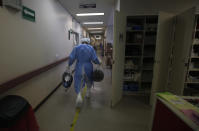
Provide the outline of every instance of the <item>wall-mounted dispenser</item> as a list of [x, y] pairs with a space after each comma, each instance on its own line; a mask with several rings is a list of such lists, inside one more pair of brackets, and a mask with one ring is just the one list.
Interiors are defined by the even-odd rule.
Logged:
[[22, 10], [22, 0], [2, 0], [3, 6], [8, 7], [10, 7], [18, 11]]

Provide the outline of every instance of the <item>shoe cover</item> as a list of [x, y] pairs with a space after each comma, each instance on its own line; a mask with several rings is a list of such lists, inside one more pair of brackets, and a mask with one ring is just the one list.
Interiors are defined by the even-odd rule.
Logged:
[[86, 98], [90, 98], [91, 96], [91, 88], [88, 87], [87, 90], [86, 94]]
[[82, 93], [78, 93], [76, 101], [76, 106], [77, 108], [81, 108], [83, 101], [81, 94]]

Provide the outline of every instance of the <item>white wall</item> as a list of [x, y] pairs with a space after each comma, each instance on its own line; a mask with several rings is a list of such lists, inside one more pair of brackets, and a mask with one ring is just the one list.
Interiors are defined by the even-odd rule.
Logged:
[[[68, 40], [68, 30], [72, 28], [79, 32], [81, 35], [81, 27], [77, 24], [73, 27], [71, 15], [61, 6], [57, 0], [23, 0], [23, 5], [35, 10], [36, 16], [36, 22], [31, 22], [26, 20], [21, 17], [21, 12], [16, 12], [12, 10], [5, 8], [0, 8], [0, 61], [1, 59], [0, 68], [0, 83], [5, 82], [18, 76], [51, 63], [68, 56], [72, 49], [73, 40]], [[7, 92], [6, 94], [16, 94], [21, 95], [27, 98], [31, 104], [35, 107], [40, 101], [54, 89], [61, 79], [61, 75], [67, 63], [65, 63], [19, 86], [18, 87]]]
[[113, 31], [114, 17], [114, 9], [113, 7], [109, 17], [108, 24], [108, 25], [105, 32], [106, 40], [107, 43], [112, 43], [113, 45]]
[[106, 42], [108, 43], [112, 43], [113, 45], [113, 25], [108, 25], [110, 26], [107, 26], [105, 34], [106, 38]]
[[[80, 24], [74, 19], [72, 21], [72, 28], [74, 31], [79, 33], [79, 43], [82, 37], [82, 30], [83, 30]], [[78, 42], [77, 44], [79, 44]]]
[[82, 28], [80, 24], [79, 24], [74, 18], [72, 24], [73, 22], [72, 27], [72, 28], [74, 31], [79, 33], [82, 34]]

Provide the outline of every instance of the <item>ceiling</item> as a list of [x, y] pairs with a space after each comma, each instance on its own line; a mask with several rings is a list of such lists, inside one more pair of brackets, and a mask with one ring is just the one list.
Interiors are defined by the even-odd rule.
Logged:
[[[108, 25], [111, 14], [111, 13], [113, 10], [114, 0], [59, 0], [62, 5], [66, 10], [70, 12], [70, 13], [76, 20], [82, 24], [82, 26], [86, 28], [91, 27], [106, 27]], [[105, 13], [105, 15], [103, 16], [87, 16], [79, 17], [81, 16], [76, 16], [77, 13]], [[96, 3], [96, 8], [82, 9], [79, 8], [79, 5], [80, 3], [83, 4], [81, 3], [85, 4]], [[104, 22], [104, 24], [102, 25], [83, 25], [82, 22], [99, 22], [97, 21]]]

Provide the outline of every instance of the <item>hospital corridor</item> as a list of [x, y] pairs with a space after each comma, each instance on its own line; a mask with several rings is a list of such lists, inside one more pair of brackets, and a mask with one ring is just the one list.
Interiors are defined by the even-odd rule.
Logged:
[[[134, 97], [130, 98], [125, 98], [115, 109], [110, 108], [111, 80], [111, 73], [110, 69], [104, 69], [105, 77], [103, 82], [95, 84], [91, 94], [91, 100], [85, 99], [85, 100], [81, 111], [79, 117], [75, 126], [75, 131], [91, 131], [89, 130], [98, 131], [117, 131], [133, 129], [139, 131], [143, 131], [148, 130], [150, 114], [150, 107], [146, 103], [142, 103], [142, 101], [147, 101], [147, 98], [138, 98]], [[66, 93], [64, 88], [60, 88], [52, 96], [36, 113], [36, 115], [41, 131], [53, 131], [57, 130], [62, 131], [66, 130], [70, 131], [71, 125], [73, 121], [75, 112], [75, 98], [76, 100], [74, 89], [69, 89]]]
[[199, 131], [199, 0], [0, 0], [0, 131]]

